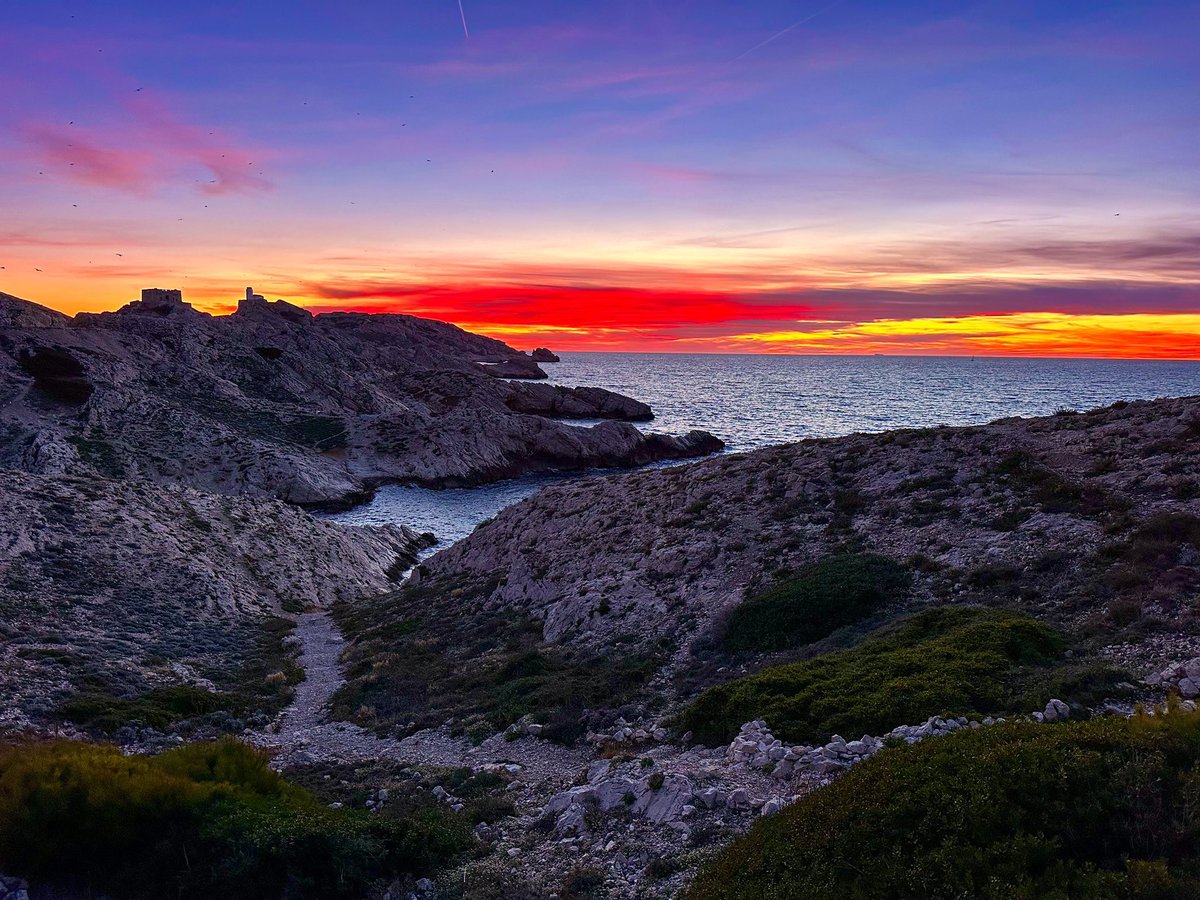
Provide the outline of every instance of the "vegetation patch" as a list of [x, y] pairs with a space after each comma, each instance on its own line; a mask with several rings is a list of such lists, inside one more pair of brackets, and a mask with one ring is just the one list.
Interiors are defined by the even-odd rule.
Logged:
[[100, 734], [111, 734], [123, 726], [134, 725], [162, 730], [183, 721], [222, 712], [237, 716], [257, 712], [272, 714], [285, 706], [294, 693], [294, 685], [304, 680], [304, 673], [293, 654], [283, 647], [282, 640], [294, 627], [293, 621], [271, 617], [255, 634], [239, 668], [224, 690], [210, 691], [190, 685], [176, 685], [135, 693], [124, 692], [101, 677], [84, 678], [84, 690], [58, 705], [54, 715]]
[[179, 721], [215, 712], [222, 709], [229, 710], [234, 705], [230, 697], [222, 693], [212, 692], [188, 685], [178, 685], [149, 691], [133, 698], [124, 698], [97, 692], [82, 693], [67, 700], [56, 709], [56, 714], [64, 719], [101, 732], [111, 733], [127, 724], [135, 724], [162, 730]]
[[514, 804], [505, 790], [509, 781], [498, 774], [474, 771], [470, 768], [414, 767], [399, 762], [380, 759], [355, 763], [317, 763], [288, 769], [289, 780], [310, 791], [324, 804], [340, 803], [349, 808], [363, 808], [368, 800], [377, 797], [381, 788], [388, 790], [387, 800], [381, 810], [392, 817], [420, 817], [439, 810], [444, 811], [446, 806], [430, 792], [439, 785], [465, 805], [457, 817], [474, 825], [482, 822], [495, 823], [516, 814]]
[[995, 473], [1005, 479], [1018, 494], [1046, 513], [1060, 513], [1084, 516], [1099, 516], [1120, 511], [1125, 504], [1118, 498], [1107, 494], [1092, 485], [1075, 483], [1046, 466], [1026, 451], [1016, 450], [1005, 455], [995, 467]]
[[733, 843], [702, 871], [687, 895], [696, 900], [724, 898], [931, 897], [1023, 898], [1058, 897], [1123, 898], [1182, 898], [1200, 896], [1200, 819], [1196, 815], [1200, 784], [1200, 714], [1179, 712], [1152, 718], [1103, 718], [1051, 726], [1028, 723], [1008, 723], [883, 751], [779, 814], [758, 821], [749, 834]]
[[859, 553], [842, 553], [826, 557], [747, 599], [732, 612], [724, 638], [724, 647], [736, 651], [757, 651], [785, 649], [819, 640], [841, 627], [858, 622], [884, 607], [905, 600], [911, 588], [911, 575], [904, 566], [884, 556]]
[[527, 716], [547, 726], [543, 736], [568, 743], [583, 734], [580, 718], [585, 709], [613, 708], [629, 700], [655, 672], [667, 650], [601, 652], [542, 641], [542, 624], [516, 612], [482, 609], [481, 597], [491, 593], [488, 585], [464, 585], [446, 580], [394, 591], [373, 600], [335, 607], [334, 617], [352, 643], [346, 653], [349, 680], [335, 697], [335, 715], [384, 729], [413, 722], [419, 727], [437, 726], [453, 718], [461, 731], [480, 740]]
[[78, 897], [104, 893], [117, 897], [356, 898], [368, 895], [388, 878], [431, 870], [472, 845], [468, 819], [432, 810], [409, 818], [332, 809], [268, 769], [266, 755], [230, 739], [213, 744], [192, 744], [156, 757], [122, 756], [115, 747], [64, 742], [0, 746], [0, 870]]
[[901, 724], [914, 724], [934, 715], [988, 714], [1014, 710], [1027, 712], [1050, 699], [1051, 691], [1070, 687], [1075, 694], [1060, 699], [1092, 699], [1091, 694], [1108, 692], [1126, 676], [1105, 666], [1063, 665], [1064, 639], [1049, 626], [1022, 614], [981, 608], [944, 607], [923, 611], [880, 631], [855, 648], [765, 670], [707, 690], [682, 713], [681, 727], [712, 745], [730, 740], [746, 720], [764, 718], [778, 737], [791, 742], [824, 741], [833, 733], [856, 736], [866, 733], [880, 735]]

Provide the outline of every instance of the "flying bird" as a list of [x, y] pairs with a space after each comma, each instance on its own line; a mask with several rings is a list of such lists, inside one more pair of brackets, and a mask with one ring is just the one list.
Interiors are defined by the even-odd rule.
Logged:
[[832, 9], [840, 4], [842, 0], [834, 0], [834, 2], [803, 18], [784, 29], [772, 35], [765, 40], [745, 51], [730, 61], [737, 62], [756, 51], [779, 39], [801, 25]]

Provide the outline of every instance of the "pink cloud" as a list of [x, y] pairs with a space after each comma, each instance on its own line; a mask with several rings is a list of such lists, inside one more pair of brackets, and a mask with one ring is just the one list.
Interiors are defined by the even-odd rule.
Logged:
[[100, 147], [87, 132], [43, 125], [27, 127], [26, 134], [40, 161], [51, 171], [80, 183], [145, 195], [150, 193], [159, 180], [156, 170], [159, 166], [153, 154], [143, 150]]
[[199, 192], [212, 195], [266, 191], [274, 186], [261, 172], [261, 156], [236, 146], [215, 131], [210, 132], [178, 120], [162, 100], [139, 92], [135, 101], [124, 104], [125, 117], [105, 123], [103, 127], [68, 126], [28, 123], [21, 129], [42, 171], [77, 183], [145, 196], [167, 186], [191, 180]]

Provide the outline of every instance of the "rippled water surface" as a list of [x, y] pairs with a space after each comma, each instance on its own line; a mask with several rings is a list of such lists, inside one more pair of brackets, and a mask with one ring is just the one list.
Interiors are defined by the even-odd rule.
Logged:
[[[1061, 408], [1090, 409], [1119, 400], [1200, 394], [1200, 362], [890, 357], [847, 357], [651, 354], [562, 353], [562, 363], [544, 365], [554, 384], [600, 386], [650, 403], [657, 417], [644, 428], [676, 434], [700, 427], [724, 439], [730, 450], [741, 451], [804, 438], [942, 424], [976, 424], [1007, 416], [1045, 415]], [[385, 486], [370, 504], [336, 516], [340, 521], [357, 524], [397, 522], [436, 534], [445, 544], [464, 537], [479, 523], [530, 494], [557, 476], [535, 476], [469, 489], [432, 490], [398, 486]]]
[[641, 399], [654, 407], [657, 419], [647, 427], [674, 433], [702, 427], [725, 440], [730, 450], [745, 450], [806, 438], [942, 424], [978, 424], [1002, 417], [1050, 414], [1059, 408], [1090, 409], [1119, 400], [1200, 394], [1200, 362], [891, 357], [564, 353], [560, 364], [544, 364], [554, 384], [599, 386]]

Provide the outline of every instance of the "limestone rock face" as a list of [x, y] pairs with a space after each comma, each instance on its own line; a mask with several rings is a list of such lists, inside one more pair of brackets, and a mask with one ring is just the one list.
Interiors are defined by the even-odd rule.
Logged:
[[0, 292], [0, 327], [39, 328], [47, 328], [63, 326], [70, 321], [69, 317], [55, 311], [2, 292]]
[[[408, 316], [335, 313], [314, 316], [299, 307], [249, 293], [232, 316], [211, 316], [192, 309], [176, 291], [153, 289], [117, 312], [68, 317], [7, 295], [0, 295], [0, 468], [146, 479], [227, 494], [275, 498], [306, 505], [342, 505], [364, 499], [377, 482], [392, 480], [436, 486], [470, 485], [540, 470], [622, 466], [706, 454], [721, 446], [712, 436], [679, 439], [643, 433], [625, 422], [647, 420], [653, 415], [646, 404], [597, 388], [568, 388], [528, 382], [546, 376], [532, 359], [500, 342], [442, 323]], [[564, 419], [617, 419], [594, 427], [577, 427]]]

